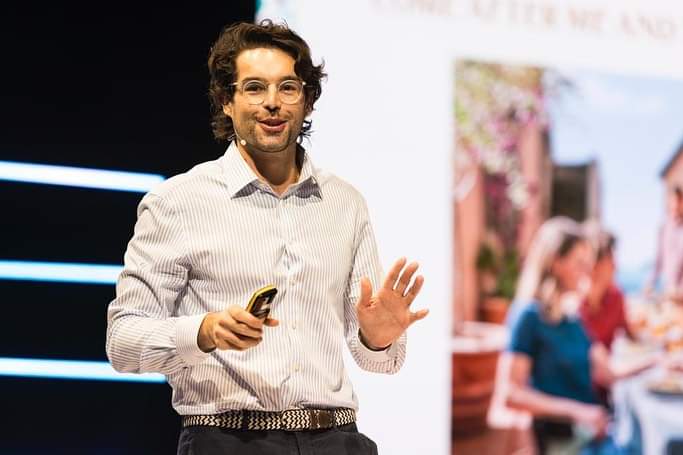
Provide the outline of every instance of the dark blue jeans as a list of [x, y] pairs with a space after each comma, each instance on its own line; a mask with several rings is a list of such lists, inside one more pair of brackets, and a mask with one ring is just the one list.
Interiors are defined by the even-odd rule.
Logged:
[[195, 426], [184, 428], [180, 434], [177, 455], [184, 455], [299, 455], [378, 455], [377, 446], [373, 441], [358, 431], [355, 423], [344, 426], [323, 430], [292, 432], [277, 430], [264, 431], [244, 430], [231, 430], [206, 426]]

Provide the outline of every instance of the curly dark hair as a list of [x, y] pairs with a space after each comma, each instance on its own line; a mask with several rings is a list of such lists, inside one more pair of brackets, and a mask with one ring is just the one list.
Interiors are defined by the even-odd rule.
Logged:
[[[323, 71], [324, 62], [317, 66], [313, 64], [308, 44], [285, 24], [276, 24], [267, 18], [258, 24], [240, 23], [224, 27], [210, 51], [208, 66], [210, 75], [209, 96], [211, 103], [213, 135], [219, 141], [230, 141], [236, 138], [232, 120], [223, 111], [223, 106], [233, 100], [235, 89], [231, 84], [236, 82], [236, 60], [241, 51], [257, 48], [277, 48], [289, 54], [295, 61], [295, 74], [305, 82], [304, 93], [305, 110], [310, 113], [321, 92], [321, 81], [326, 75]], [[310, 135], [312, 122], [305, 119], [299, 135], [299, 142]]]

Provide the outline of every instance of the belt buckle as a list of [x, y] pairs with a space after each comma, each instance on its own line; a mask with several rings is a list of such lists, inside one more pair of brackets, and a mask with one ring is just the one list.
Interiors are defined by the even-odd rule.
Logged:
[[326, 429], [332, 427], [334, 423], [334, 416], [333, 411], [328, 410], [314, 409], [309, 409], [308, 411], [310, 420], [310, 424], [309, 429], [313, 430], [322, 429]]

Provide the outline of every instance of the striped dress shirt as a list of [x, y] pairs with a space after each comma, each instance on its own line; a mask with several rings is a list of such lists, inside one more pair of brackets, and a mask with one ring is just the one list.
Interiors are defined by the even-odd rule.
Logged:
[[[257, 177], [232, 143], [221, 158], [197, 166], [164, 182], [142, 198], [138, 208], [138, 219], [124, 258], [124, 267], [116, 285], [116, 298], [109, 304], [106, 350], [113, 367], [120, 372], [158, 372], [164, 374], [173, 390], [173, 406], [180, 415], [214, 414], [229, 410], [258, 410], [275, 411], [311, 407], [345, 407], [357, 409], [357, 401], [343, 363], [344, 340], [357, 364], [364, 370], [381, 373], [395, 373], [401, 366], [405, 356], [405, 333], [385, 351], [370, 351], [359, 340], [355, 305], [360, 293], [360, 278], [367, 275], [376, 290], [380, 283], [381, 268], [365, 201], [351, 185], [332, 175], [315, 168], [304, 150], [300, 179], [280, 196]], [[202, 352], [197, 345], [198, 330], [205, 315], [233, 304], [244, 306], [254, 291], [271, 283], [279, 289], [270, 313], [281, 325], [265, 328], [262, 343], [248, 350]]]

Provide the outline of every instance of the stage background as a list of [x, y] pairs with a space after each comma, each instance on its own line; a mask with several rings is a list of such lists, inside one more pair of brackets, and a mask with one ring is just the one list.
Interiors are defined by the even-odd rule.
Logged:
[[[237, 20], [254, 20], [254, 2], [229, 2], [220, 7], [190, 7], [102, 4], [72, 6], [37, 4], [4, 6], [0, 21], [1, 64], [0, 79], [0, 161], [49, 164], [127, 171], [169, 176], [185, 171], [198, 162], [213, 159], [223, 153], [223, 146], [213, 142], [209, 122], [207, 59], [209, 48], [224, 25]], [[170, 405], [170, 388], [163, 383], [14, 376], [18, 369], [7, 359], [33, 359], [53, 373], [75, 374], [74, 364], [58, 365], [39, 363], [44, 359], [105, 361], [106, 308], [114, 293], [113, 285], [7, 279], [6, 261], [120, 265], [136, 219], [136, 207], [143, 193], [17, 182], [0, 179], [0, 276], [0, 386], [3, 412], [0, 428], [0, 454], [175, 454], [180, 420]], [[92, 377], [100, 364], [86, 364], [85, 377]]]
[[[282, 18], [310, 42], [315, 58], [325, 60], [329, 78], [316, 111], [311, 146], [317, 165], [331, 169], [357, 186], [368, 200], [384, 264], [403, 254], [420, 260], [427, 281], [416, 305], [430, 307], [431, 315], [410, 330], [406, 364], [395, 377], [370, 376], [351, 365], [353, 382], [360, 398], [360, 427], [377, 441], [383, 454], [449, 453], [451, 445], [451, 338], [453, 322], [471, 318], [461, 306], [454, 305], [455, 282], [453, 210], [456, 190], [455, 172], [456, 136], [454, 114], [457, 61], [471, 60], [515, 65], [558, 68], [581, 78], [604, 83], [588, 95], [591, 102], [611, 103], [611, 115], [594, 107], [580, 127], [602, 116], [613, 122], [603, 131], [572, 129], [569, 121], [556, 130], [554, 155], [563, 165], [593, 157], [601, 160], [605, 177], [603, 221], [619, 235], [621, 270], [635, 270], [653, 259], [656, 232], [662, 210], [661, 187], [658, 174], [683, 139], [683, 122], [675, 126], [677, 91], [663, 105], [673, 108], [648, 116], [641, 113], [657, 104], [647, 98], [679, 84], [683, 71], [683, 7], [675, 1], [529, 0], [357, 0], [340, 3], [309, 0], [260, 1], [259, 17]], [[624, 128], [652, 138], [649, 143], [601, 142], [619, 121]], [[627, 119], [614, 117], [615, 110], [627, 114], [637, 110], [639, 114]], [[575, 114], [580, 104], [570, 100], [568, 114]], [[641, 93], [637, 87], [651, 89]]]
[[[540, 0], [356, 0], [340, 2], [259, 1], [258, 17], [283, 18], [311, 44], [315, 60], [324, 58], [329, 77], [314, 115], [314, 135], [309, 147], [317, 165], [333, 171], [359, 188], [368, 201], [385, 267], [402, 254], [420, 261], [427, 282], [415, 306], [431, 308], [430, 316], [410, 330], [407, 361], [399, 374], [389, 377], [361, 372], [346, 358], [360, 402], [360, 426], [386, 454], [450, 453], [450, 378], [451, 342], [454, 291], [453, 236], [454, 79], [456, 60], [468, 59], [647, 78], [651, 81], [683, 79], [683, 7], [676, 1]], [[237, 20], [253, 20], [257, 9], [253, 2], [233, 2], [221, 9], [126, 7], [6, 7], [0, 20], [2, 49], [0, 161], [78, 166], [170, 176], [221, 154], [224, 149], [210, 138], [206, 66], [207, 50], [224, 24]], [[170, 406], [170, 390], [165, 384], [102, 380], [53, 379], [16, 374], [3, 362], [0, 378], [5, 416], [0, 431], [0, 453], [174, 453], [179, 419]], [[119, 265], [135, 220], [135, 209], [142, 193], [13, 182], [0, 180], [1, 218], [0, 261]], [[48, 282], [0, 278], [3, 314], [0, 320], [0, 359], [104, 361], [105, 311], [114, 291], [111, 285]], [[616, 218], [607, 220], [619, 233], [622, 243], [643, 243], [638, 261], [654, 246], [654, 226], [646, 232], [631, 231]], [[660, 217], [661, 200], [645, 202], [648, 217]], [[657, 138], [662, 146], [674, 146], [678, 136]], [[666, 164], [653, 161], [653, 170]]]

